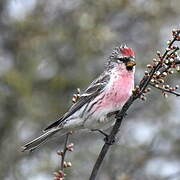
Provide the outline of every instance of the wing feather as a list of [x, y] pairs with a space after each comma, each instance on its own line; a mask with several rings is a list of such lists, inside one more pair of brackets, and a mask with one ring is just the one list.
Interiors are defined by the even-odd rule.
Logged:
[[48, 126], [48, 127], [43, 130], [45, 131], [50, 130], [50, 129], [58, 126], [59, 128], [63, 123], [64, 121], [78, 110], [85, 104], [89, 102], [95, 98], [103, 91], [108, 82], [110, 78], [109, 74], [108, 73], [104, 73], [100, 76], [90, 84], [90, 85], [84, 92], [80, 97], [76, 103], [72, 105], [68, 112], [66, 113], [56, 121]]

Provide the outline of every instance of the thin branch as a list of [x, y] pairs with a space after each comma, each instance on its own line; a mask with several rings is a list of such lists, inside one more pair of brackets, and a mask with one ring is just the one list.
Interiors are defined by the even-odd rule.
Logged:
[[180, 93], [169, 89], [164, 88], [160, 86], [156, 86], [155, 84], [151, 83], [149, 83], [151, 86], [162, 91], [163, 92], [165, 92], [173, 94], [177, 96], [180, 96]]
[[[168, 45], [168, 47], [162, 56], [161, 56], [159, 52], [157, 52], [158, 55], [160, 59], [156, 65], [153, 65], [151, 70], [148, 74], [143, 77], [138, 86], [136, 86], [136, 88], [131, 96], [128, 100], [124, 105], [121, 110], [117, 113], [115, 118], [116, 120], [115, 124], [112, 129], [110, 135], [109, 135], [107, 140], [103, 146], [101, 151], [94, 166], [90, 177], [89, 180], [95, 180], [98, 172], [103, 161], [110, 147], [114, 142], [116, 135], [118, 132], [121, 125], [122, 121], [125, 116], [127, 111], [129, 108], [134, 102], [137, 99], [142, 95], [149, 84], [151, 80], [157, 71], [163, 67], [164, 64], [165, 66], [165, 60], [168, 54], [171, 50], [173, 43], [179, 39], [180, 30], [178, 30], [173, 32], [173, 39]], [[170, 56], [174, 55], [174, 62], [175, 60], [175, 55], [174, 53]]]
[[66, 163], [65, 158], [67, 151], [68, 151], [72, 152], [73, 150], [73, 148], [74, 144], [72, 143], [68, 145], [69, 135], [73, 134], [71, 133], [73, 132], [68, 132], [66, 135], [65, 141], [64, 143], [64, 147], [62, 151], [58, 151], [57, 154], [61, 156], [61, 161], [60, 170], [57, 171], [59, 172], [55, 172], [54, 175], [54, 177], [55, 175], [54, 180], [64, 180], [66, 174], [64, 173], [64, 169], [72, 166], [71, 162], [67, 162]]
[[67, 133], [66, 136], [65, 140], [64, 147], [63, 151], [61, 155], [61, 166], [60, 168], [63, 172], [64, 170], [64, 166], [65, 158], [67, 150], [67, 147], [69, 136], [71, 134]]

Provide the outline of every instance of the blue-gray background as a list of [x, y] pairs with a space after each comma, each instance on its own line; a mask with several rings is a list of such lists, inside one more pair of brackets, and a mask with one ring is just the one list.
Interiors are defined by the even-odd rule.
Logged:
[[[77, 87], [83, 89], [96, 77], [101, 73], [108, 56], [114, 47], [122, 43], [126, 43], [135, 50], [137, 55], [136, 82], [142, 77], [146, 65], [155, 55], [156, 50], [163, 50], [171, 34], [171, 29], [179, 27], [180, 17], [180, 0], [148, 0], [72, 0], [0, 0], [0, 7], [0, 180], [44, 180], [53, 179], [53, 172], [58, 168], [60, 160], [55, 152], [62, 147], [63, 138], [57, 138], [43, 146], [32, 154], [22, 153], [20, 149], [21, 145], [40, 134], [42, 129], [60, 115], [64, 113], [71, 104], [71, 98]], [[179, 109], [180, 99], [171, 96], [165, 100], [158, 91], [152, 91], [146, 102], [139, 101], [132, 106], [121, 128], [118, 143], [112, 147], [105, 160], [99, 179], [108, 180], [153, 180], [169, 179], [180, 180], [180, 113]], [[80, 133], [73, 136], [71, 140], [75, 145], [75, 151], [67, 155], [67, 160], [72, 162], [73, 167], [68, 169], [66, 179], [81, 180], [88, 179], [94, 163], [103, 144], [103, 137], [96, 133]], [[173, 85], [180, 83], [178, 73], [167, 80]]]

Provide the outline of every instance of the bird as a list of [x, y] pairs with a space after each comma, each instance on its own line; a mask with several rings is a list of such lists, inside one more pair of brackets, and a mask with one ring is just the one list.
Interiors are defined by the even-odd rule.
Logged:
[[94, 80], [85, 90], [79, 97], [73, 105], [69, 108], [67, 112], [43, 130], [43, 134], [23, 146], [23, 151], [32, 151], [44, 142], [57, 133], [58, 134], [63, 135], [71, 131], [76, 131], [84, 129], [92, 130], [96, 129], [103, 130], [108, 128], [112, 126], [115, 121], [114, 116], [123, 106], [132, 94], [132, 91], [134, 87], [134, 83], [135, 65], [136, 65], [135, 58], [135, 54], [134, 50], [130, 48], [125, 44], [116, 47], [108, 57], [104, 72], [101, 73], [99, 77]]

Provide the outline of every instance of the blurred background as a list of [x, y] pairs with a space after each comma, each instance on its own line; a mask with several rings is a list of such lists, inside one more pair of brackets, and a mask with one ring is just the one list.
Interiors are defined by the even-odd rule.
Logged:
[[[0, 0], [0, 180], [46, 180], [53, 179], [53, 173], [60, 166], [60, 157], [55, 153], [62, 148], [64, 137], [54, 139], [32, 153], [21, 153], [21, 145], [41, 134], [41, 130], [65, 112], [71, 104], [71, 98], [77, 87], [84, 89], [96, 77], [102, 72], [107, 59], [113, 48], [125, 42], [137, 52], [136, 83], [142, 76], [146, 65], [154, 57], [157, 50], [162, 51], [166, 46], [166, 42], [171, 36], [171, 29], [179, 28], [180, 12], [180, 0], [156, 0], [110, 0], [4, 0]], [[172, 96], [164, 100], [159, 91], [155, 90], [148, 97], [147, 102], [138, 101], [131, 107], [121, 127], [117, 144], [112, 147], [105, 160], [98, 179], [105, 180], [180, 180], [180, 99]], [[73, 166], [66, 171], [68, 180], [83, 180], [88, 179], [99, 152], [103, 144], [103, 136], [95, 133], [79, 133], [72, 136], [70, 142], [75, 143], [75, 151], [67, 155], [67, 160], [72, 162]], [[173, 85], [180, 84], [180, 74], [176, 74], [168, 82]]]

